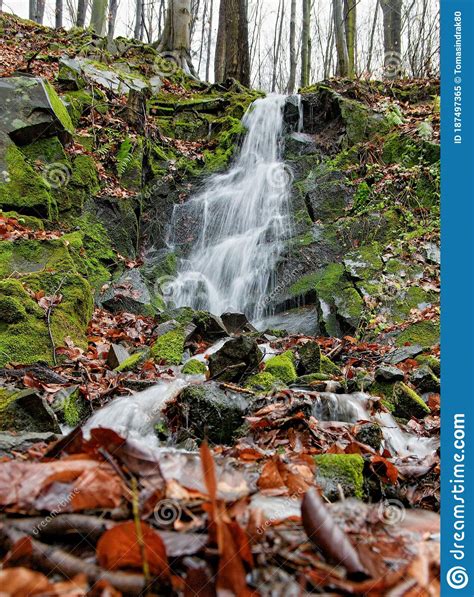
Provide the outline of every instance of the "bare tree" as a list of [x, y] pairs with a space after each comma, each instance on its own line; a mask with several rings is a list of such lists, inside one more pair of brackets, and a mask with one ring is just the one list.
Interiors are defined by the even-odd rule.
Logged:
[[206, 81], [209, 81], [210, 75], [211, 54], [212, 40], [212, 35], [213, 13], [214, 4], [213, 6], [213, 0], [211, 0], [210, 5], [210, 11], [208, 27], [207, 51], [206, 62], [206, 68], [205, 77]]
[[370, 37], [369, 46], [367, 54], [367, 63], [366, 70], [369, 75], [371, 74], [371, 68], [373, 51], [375, 34], [377, 24], [379, 8], [379, 0], [376, 1], [373, 20], [371, 30]]
[[88, 5], [88, 0], [78, 0], [77, 10], [76, 25], [76, 26], [80, 27], [84, 27], [85, 25], [86, 16]]
[[62, 27], [63, 23], [63, 0], [56, 0], [55, 7], [55, 28], [58, 29]]
[[294, 92], [296, 81], [297, 58], [296, 47], [296, 0], [291, 0], [290, 17], [290, 33], [289, 37], [290, 55], [290, 71], [288, 83], [286, 92], [290, 94]]
[[142, 41], [143, 33], [144, 11], [144, 4], [143, 0], [137, 0], [135, 5], [136, 9], [135, 14], [135, 21], [134, 38]]
[[114, 37], [115, 26], [117, 13], [118, 4], [118, 0], [109, 0], [108, 26], [107, 34], [108, 42], [110, 43], [113, 41]]
[[399, 75], [401, 67], [401, 24], [402, 0], [380, 0], [383, 13], [384, 41], [384, 73], [386, 77], [393, 78]]
[[355, 60], [356, 56], [356, 14], [357, 0], [344, 0], [344, 21], [348, 60], [348, 76], [352, 78], [355, 74], [356, 68]]
[[106, 20], [107, 4], [108, 4], [107, 0], [93, 0], [92, 5], [91, 19], [90, 24], [93, 30], [96, 34], [101, 36], [105, 34]]
[[342, 6], [342, 0], [333, 0], [333, 12], [337, 59], [337, 75], [341, 77], [347, 77], [349, 73], [349, 59], [344, 20]]
[[284, 15], [284, 5], [283, 0], [279, 0], [279, 4], [277, 14], [277, 18], [274, 35], [273, 54], [273, 62], [272, 79], [271, 90], [273, 93], [276, 89], [277, 71], [278, 66], [280, 63], [280, 54], [282, 39], [282, 34]]
[[190, 49], [191, 4], [191, 0], [169, 0], [163, 32], [161, 37], [156, 45], [159, 52], [167, 59], [173, 61], [190, 75], [196, 76], [194, 68], [192, 64]]
[[246, 86], [250, 86], [250, 66], [247, 9], [247, 0], [221, 0], [218, 35], [216, 48], [215, 69], [216, 81], [221, 81], [228, 78], [234, 78]]
[[303, 15], [302, 30], [301, 57], [301, 87], [309, 86], [310, 66], [310, 51], [311, 47], [310, 34], [311, 6], [311, 0], [302, 0]]

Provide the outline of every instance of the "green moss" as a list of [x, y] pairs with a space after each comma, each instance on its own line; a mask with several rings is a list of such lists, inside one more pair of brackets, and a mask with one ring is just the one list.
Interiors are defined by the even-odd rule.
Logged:
[[364, 480], [363, 476], [364, 462], [363, 458], [358, 454], [322, 454], [314, 457], [316, 465], [316, 481], [321, 487], [325, 496], [332, 501], [338, 500], [340, 496], [339, 489], [340, 485], [344, 497], [354, 497], [361, 500], [364, 496]]
[[294, 363], [294, 355], [290, 350], [270, 358], [265, 364], [265, 372], [272, 374], [277, 379], [287, 384], [293, 382], [297, 377], [297, 375]]
[[341, 369], [336, 365], [325, 355], [321, 355], [320, 366], [320, 372], [328, 376], [338, 376], [342, 375]]
[[17, 220], [19, 224], [28, 228], [32, 230], [44, 230], [44, 222], [39, 218], [33, 216], [21, 215], [14, 211], [4, 212], [0, 211], [0, 212], [4, 217], [9, 218], [13, 218]]
[[70, 117], [65, 106], [49, 82], [46, 79], [42, 79], [51, 106], [56, 116], [61, 123], [65, 130], [71, 134], [75, 131]]
[[415, 359], [419, 364], [426, 365], [439, 377], [440, 373], [440, 360], [435, 357], [431, 355], [418, 355]]
[[330, 380], [331, 375], [326, 373], [312, 373], [310, 374], [304, 375], [297, 378], [295, 382], [297, 385], [298, 383], [305, 384], [310, 384], [313, 382], [324, 381], [328, 381], [329, 378]]
[[67, 162], [68, 160], [62, 144], [57, 137], [50, 137], [52, 138], [41, 139], [34, 142], [21, 148], [21, 150], [31, 163], [38, 161], [44, 164], [51, 164], [55, 162]]
[[166, 333], [158, 338], [152, 347], [151, 354], [156, 362], [163, 362], [170, 365], [177, 365], [181, 363], [182, 357], [184, 350], [184, 344], [185, 334], [183, 328], [178, 328]]
[[123, 361], [119, 366], [115, 368], [115, 371], [120, 372], [125, 372], [134, 370], [144, 362], [148, 355], [148, 351], [141, 351], [133, 354]]
[[438, 343], [439, 343], [439, 325], [431, 321], [421, 321], [411, 325], [398, 335], [396, 342], [397, 346], [402, 346], [406, 344], [419, 344], [424, 348], [428, 348]]
[[5, 389], [0, 389], [0, 431], [27, 432], [31, 431], [40, 432], [60, 432], [59, 427], [52, 411], [44, 400], [34, 394], [28, 389], [21, 391], [13, 391]]
[[75, 427], [87, 418], [90, 413], [86, 403], [80, 395], [79, 390], [77, 390], [64, 399], [62, 406], [62, 411], [64, 422], [71, 427]]
[[138, 137], [133, 144], [128, 137], [122, 142], [116, 157], [117, 161], [117, 172], [123, 185], [130, 189], [139, 190], [142, 188], [143, 180], [143, 172], [144, 144], [142, 139]]
[[411, 388], [402, 382], [398, 382], [393, 386], [392, 402], [394, 406], [393, 412], [395, 416], [408, 419], [412, 417], [421, 418], [430, 413], [430, 409], [429, 408], [418, 394]]
[[357, 210], [363, 208], [365, 208], [368, 202], [371, 195], [371, 191], [366, 181], [362, 181], [358, 186], [354, 195], [354, 209]]
[[205, 363], [196, 359], [191, 359], [186, 362], [182, 369], [182, 373], [188, 375], [197, 375], [206, 374], [207, 370]]
[[261, 392], [269, 392], [275, 387], [279, 385], [279, 380], [271, 373], [267, 371], [262, 371], [248, 378], [245, 384], [245, 387], [254, 391]]
[[317, 274], [309, 274], [301, 277], [298, 281], [294, 283], [290, 286], [289, 291], [290, 295], [294, 297], [301, 296], [309, 292], [314, 291], [316, 284], [317, 278], [318, 280]]
[[27, 273], [45, 270], [52, 271], [76, 271], [74, 263], [70, 255], [64, 239], [45, 240], [21, 239], [14, 241], [3, 241], [0, 245], [0, 276], [7, 276], [14, 272], [23, 273]]
[[21, 151], [16, 146], [9, 146], [6, 152], [5, 159], [7, 166], [7, 178], [0, 178], [0, 206], [9, 209], [13, 209], [21, 214], [33, 215], [52, 220], [57, 214], [56, 204], [50, 193], [50, 186], [34, 170], [26, 161]]
[[93, 158], [87, 155], [79, 155], [74, 159], [71, 180], [71, 184], [81, 187], [87, 188], [90, 194], [94, 194], [100, 191], [99, 183], [96, 166]]
[[94, 100], [91, 94], [87, 91], [83, 89], [72, 91], [65, 94], [64, 98], [67, 102], [67, 109], [73, 125], [77, 126], [83, 114], [92, 107]]

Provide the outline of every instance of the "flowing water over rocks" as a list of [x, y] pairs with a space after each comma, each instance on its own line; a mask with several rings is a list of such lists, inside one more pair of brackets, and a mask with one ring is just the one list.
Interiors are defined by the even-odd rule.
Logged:
[[229, 171], [211, 177], [202, 191], [185, 204], [175, 206], [172, 220], [171, 245], [176, 242], [175, 231], [186, 222], [192, 222], [191, 228], [196, 231], [188, 257], [182, 260], [176, 279], [168, 286], [169, 298], [176, 306], [189, 306], [196, 309], [204, 309], [219, 315], [226, 311], [239, 311], [254, 319], [267, 312], [275, 284], [275, 267], [281, 255], [285, 240], [291, 236], [289, 201], [292, 173], [281, 159], [285, 96], [269, 95], [268, 97], [256, 100], [244, 116], [243, 123], [247, 130], [240, 152]]

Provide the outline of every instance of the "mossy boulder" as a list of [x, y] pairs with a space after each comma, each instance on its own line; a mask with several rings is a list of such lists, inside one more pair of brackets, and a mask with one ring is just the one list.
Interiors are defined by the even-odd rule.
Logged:
[[188, 375], [205, 375], [207, 371], [207, 367], [205, 363], [197, 359], [189, 359], [184, 365], [182, 369], [182, 373]]
[[263, 371], [251, 376], [247, 379], [245, 383], [245, 387], [259, 394], [269, 392], [277, 388], [285, 385], [271, 373], [267, 371]]
[[330, 358], [325, 355], [321, 355], [320, 364], [320, 372], [328, 376], [338, 376], [342, 375], [342, 371]]
[[430, 413], [430, 409], [416, 391], [411, 388], [403, 382], [389, 383], [391, 382], [375, 382], [369, 388], [369, 392], [373, 395], [380, 396], [384, 405], [393, 415], [402, 419], [410, 419], [411, 417], [422, 418]]
[[439, 324], [432, 321], [421, 321], [410, 325], [397, 336], [396, 341], [397, 346], [403, 346], [406, 344], [420, 345], [424, 348], [428, 348], [439, 343]]
[[304, 344], [298, 346], [298, 353], [299, 357], [298, 372], [305, 375], [320, 372], [321, 364], [321, 351], [318, 343], [313, 341], [309, 341]]
[[244, 422], [244, 418], [248, 411], [251, 397], [242, 393], [238, 393], [222, 388], [215, 382], [198, 385], [191, 385], [184, 389], [174, 402], [169, 404], [165, 411], [166, 416], [172, 429], [178, 429], [181, 437], [186, 436], [201, 440], [206, 439], [211, 442], [219, 444], [230, 444]]
[[149, 350], [135, 352], [127, 358], [115, 368], [115, 371], [120, 372], [125, 372], [132, 371], [138, 368], [146, 359], [149, 355]]
[[35, 432], [49, 432], [60, 433], [58, 422], [53, 411], [45, 399], [36, 394], [34, 390], [28, 389], [21, 391], [11, 390], [2, 388], [0, 391], [0, 431]]
[[156, 340], [151, 349], [151, 355], [157, 363], [171, 365], [178, 365], [181, 363], [184, 351], [185, 332], [183, 327], [177, 327], [177, 328], [166, 333], [161, 336]]
[[364, 479], [363, 475], [364, 461], [360, 455], [356, 454], [323, 454], [313, 457], [316, 464], [316, 482], [321, 489], [325, 497], [331, 501], [336, 501], [341, 499], [341, 492], [344, 498], [353, 497], [360, 499], [364, 498]]
[[90, 404], [81, 394], [78, 386], [72, 386], [61, 389], [55, 396], [51, 407], [60, 422], [65, 424], [70, 427], [75, 427], [87, 419], [91, 412]]
[[261, 358], [261, 353], [258, 347], [256, 340], [248, 336], [241, 336], [229, 340], [218, 350], [209, 356], [209, 369], [211, 378], [221, 381], [238, 382], [242, 378], [252, 373], [258, 368]]
[[270, 358], [265, 364], [265, 372], [269, 373], [282, 382], [288, 384], [296, 380], [297, 376], [295, 365], [295, 358], [293, 352], [289, 350], [285, 352]]

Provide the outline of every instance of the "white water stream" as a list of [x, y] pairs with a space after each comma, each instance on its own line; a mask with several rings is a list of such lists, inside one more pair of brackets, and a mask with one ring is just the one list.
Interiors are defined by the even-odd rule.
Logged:
[[172, 221], [170, 245], [176, 242], [176, 232], [184, 221], [192, 222], [195, 233], [188, 259], [182, 259], [176, 279], [167, 288], [168, 296], [177, 307], [184, 306], [207, 310], [218, 315], [227, 311], [244, 312], [251, 321], [265, 313], [276, 284], [275, 275], [276, 265], [284, 247], [284, 242], [290, 235], [290, 222], [289, 201], [292, 176], [290, 171], [281, 158], [284, 123], [283, 113], [286, 96], [272, 94], [254, 101], [242, 120], [247, 130], [240, 152], [227, 172], [210, 177], [201, 192], [182, 205], [175, 205]]

